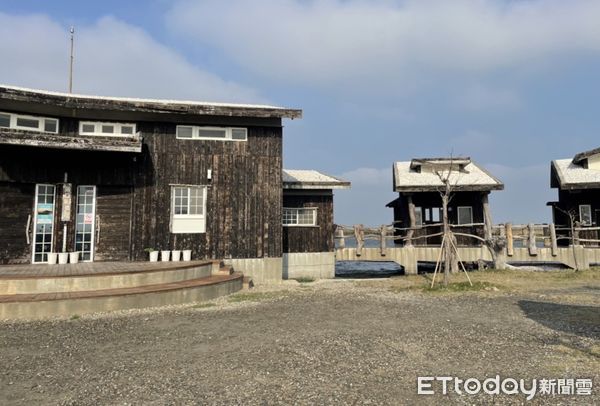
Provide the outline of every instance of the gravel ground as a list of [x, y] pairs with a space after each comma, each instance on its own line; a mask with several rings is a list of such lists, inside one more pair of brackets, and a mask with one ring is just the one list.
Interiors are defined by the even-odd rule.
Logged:
[[417, 376], [452, 376], [483, 379], [496, 376], [519, 378], [593, 378], [594, 386], [592, 396], [536, 396], [533, 404], [600, 404], [600, 305], [598, 285], [568, 288], [568, 303], [561, 302], [561, 288], [554, 288], [548, 295], [493, 291], [436, 294], [413, 290], [390, 290], [391, 282], [381, 281], [367, 287], [349, 280], [303, 285], [286, 284], [278, 290], [256, 291], [218, 300], [210, 304], [117, 313], [43, 322], [0, 324], [0, 404], [406, 404], [473, 403], [522, 404], [525, 396], [457, 395], [417, 396], [416, 383]]

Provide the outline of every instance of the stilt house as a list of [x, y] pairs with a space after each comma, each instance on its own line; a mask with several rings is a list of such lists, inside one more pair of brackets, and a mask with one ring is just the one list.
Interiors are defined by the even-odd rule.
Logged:
[[591, 246], [598, 246], [598, 241], [584, 241], [587, 240], [598, 240], [600, 236], [599, 230], [600, 226], [600, 148], [590, 150], [576, 154], [572, 159], [562, 159], [551, 161], [551, 187], [558, 189], [558, 201], [548, 203], [552, 208], [553, 221], [557, 229], [557, 234], [568, 238], [558, 238], [558, 244], [564, 246], [569, 244], [571, 233], [571, 220], [575, 221], [573, 225], [576, 229], [576, 244]]
[[[398, 245], [440, 245], [441, 235], [427, 236], [442, 233], [442, 201], [440, 193], [444, 191], [443, 179], [448, 179], [452, 189], [448, 210], [449, 221], [454, 231], [476, 235], [482, 238], [492, 231], [492, 218], [489, 206], [488, 195], [493, 190], [502, 190], [504, 186], [501, 182], [466, 156], [465, 158], [426, 158], [403, 162], [395, 162], [393, 166], [393, 190], [399, 194], [398, 198], [388, 204], [394, 211], [394, 223], [397, 237], [405, 237], [405, 240], [395, 240]], [[480, 241], [466, 237], [457, 236], [458, 245], [481, 245]]]

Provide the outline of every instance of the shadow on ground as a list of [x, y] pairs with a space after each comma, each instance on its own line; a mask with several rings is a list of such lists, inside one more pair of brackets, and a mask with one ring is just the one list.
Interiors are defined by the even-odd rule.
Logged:
[[521, 300], [519, 306], [527, 317], [545, 326], [554, 330], [561, 331], [592, 338], [600, 338], [600, 307], [594, 306], [585, 306]]

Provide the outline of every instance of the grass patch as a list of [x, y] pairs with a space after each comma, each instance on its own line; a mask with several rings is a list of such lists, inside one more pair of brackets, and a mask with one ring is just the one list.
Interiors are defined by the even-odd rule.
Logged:
[[278, 298], [284, 296], [286, 292], [276, 291], [278, 292], [245, 292], [232, 295], [227, 298], [228, 302], [232, 303], [249, 302], [257, 302], [265, 300], [273, 299]]
[[315, 281], [315, 279], [310, 277], [298, 277], [300, 278], [296, 278], [295, 280], [300, 283], [311, 283]]
[[70, 318], [70, 320], [75, 320], [80, 319], [80, 315], [76, 314], [73, 314]]
[[498, 286], [487, 282], [482, 282], [474, 281], [472, 287], [469, 282], [461, 282], [449, 283], [448, 286], [444, 286], [441, 283], [437, 284], [432, 287], [429, 285], [424, 288], [423, 291], [428, 292], [436, 293], [437, 292], [457, 292], [480, 291], [494, 291], [499, 290]]
[[214, 307], [217, 305], [214, 303], [210, 303], [210, 302], [208, 303], [201, 303], [193, 305], [192, 308], [207, 308]]

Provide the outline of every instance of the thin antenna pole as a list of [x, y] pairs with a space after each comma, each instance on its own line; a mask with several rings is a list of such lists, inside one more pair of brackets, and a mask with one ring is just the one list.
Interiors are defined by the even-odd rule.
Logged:
[[70, 31], [70, 60], [69, 81], [69, 93], [72, 93], [73, 77], [73, 73], [74, 51], [74, 28], [75, 27], [71, 26]]

